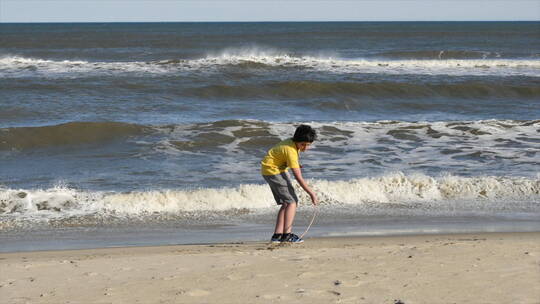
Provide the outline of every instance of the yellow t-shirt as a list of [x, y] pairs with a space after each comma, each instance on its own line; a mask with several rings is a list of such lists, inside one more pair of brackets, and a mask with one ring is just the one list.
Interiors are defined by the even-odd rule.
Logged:
[[299, 153], [293, 140], [288, 138], [287, 140], [282, 141], [270, 149], [266, 155], [261, 162], [261, 171], [262, 175], [275, 175], [287, 171], [288, 168], [300, 168], [299, 159]]

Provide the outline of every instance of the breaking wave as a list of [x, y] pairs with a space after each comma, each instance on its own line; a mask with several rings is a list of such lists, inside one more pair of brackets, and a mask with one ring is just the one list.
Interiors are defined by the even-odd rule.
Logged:
[[[453, 59], [493, 59], [508, 58], [514, 54], [503, 54], [500, 52], [480, 51], [459, 50], [425, 50], [421, 51], [399, 51], [383, 52], [377, 55], [384, 57], [402, 59], [442, 59], [446, 60]], [[522, 54], [516, 54], [515, 56], [522, 57]], [[531, 54], [530, 57], [532, 57], [536, 54]]]
[[[407, 175], [398, 172], [377, 177], [352, 179], [343, 181], [313, 180], [309, 181], [319, 196], [321, 208], [367, 208], [392, 209], [397, 208], [414, 209], [426, 214], [443, 212], [466, 211], [482, 211], [486, 212], [509, 211], [538, 211], [540, 207], [540, 178], [508, 177], [487, 176], [481, 177], [469, 177], [449, 176], [433, 177], [421, 174]], [[8, 218], [45, 219], [88, 215], [93, 214], [118, 217], [127, 216], [142, 216], [160, 213], [170, 214], [220, 212], [239, 210], [248, 213], [272, 210], [274, 203], [271, 193], [265, 184], [243, 184], [233, 188], [178, 190], [165, 190], [122, 192], [88, 192], [62, 187], [40, 190], [0, 189], [0, 217]], [[307, 196], [298, 188], [302, 204], [309, 204]]]
[[369, 73], [392, 74], [418, 74], [481, 75], [493, 75], [508, 76], [515, 75], [540, 76], [540, 60], [534, 58], [530, 59], [472, 58], [460, 59], [434, 58], [430, 59], [422, 58], [391, 59], [377, 58], [341, 58], [329, 56], [324, 56], [293, 54], [274, 50], [246, 49], [238, 50], [226, 50], [218, 54], [213, 54], [197, 59], [185, 59], [173, 58], [159, 61], [93, 62], [82, 60], [50, 60], [38, 58], [30, 58], [18, 56], [5, 56], [0, 58], [0, 75], [4, 77], [30, 77], [34, 76], [53, 77], [78, 77], [92, 75], [103, 75], [124, 73], [147, 74], [172, 74], [197, 72], [210, 73], [219, 73], [228, 68], [246, 70], [289, 69], [336, 73]]

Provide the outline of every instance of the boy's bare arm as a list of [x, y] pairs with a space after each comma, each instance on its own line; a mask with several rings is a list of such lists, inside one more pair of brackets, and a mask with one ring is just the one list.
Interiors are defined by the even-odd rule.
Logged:
[[299, 168], [291, 168], [296, 179], [302, 188], [307, 192], [311, 199], [313, 204], [316, 205], [318, 204], [318, 199], [314, 192], [312, 190], [307, 184], [303, 178], [302, 176], [301, 169]]

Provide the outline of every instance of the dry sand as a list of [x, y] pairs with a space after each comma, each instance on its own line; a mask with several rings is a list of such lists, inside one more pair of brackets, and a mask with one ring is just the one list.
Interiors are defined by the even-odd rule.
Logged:
[[260, 243], [170, 246], [64, 251], [34, 252], [0, 254], [0, 303], [23, 303], [317, 303], [540, 303], [540, 233], [488, 233], [472, 234], [308, 239], [304, 244], [277, 246]]

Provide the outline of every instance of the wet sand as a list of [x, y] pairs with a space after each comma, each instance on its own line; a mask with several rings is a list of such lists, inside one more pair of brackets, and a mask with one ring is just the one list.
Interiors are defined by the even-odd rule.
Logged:
[[325, 238], [307, 239], [304, 244], [288, 245], [271, 245], [259, 242], [223, 244], [112, 248], [84, 250], [0, 253], [0, 298], [3, 303], [293, 303], [540, 303], [540, 232], [527, 233], [495, 233], [403, 236]]

